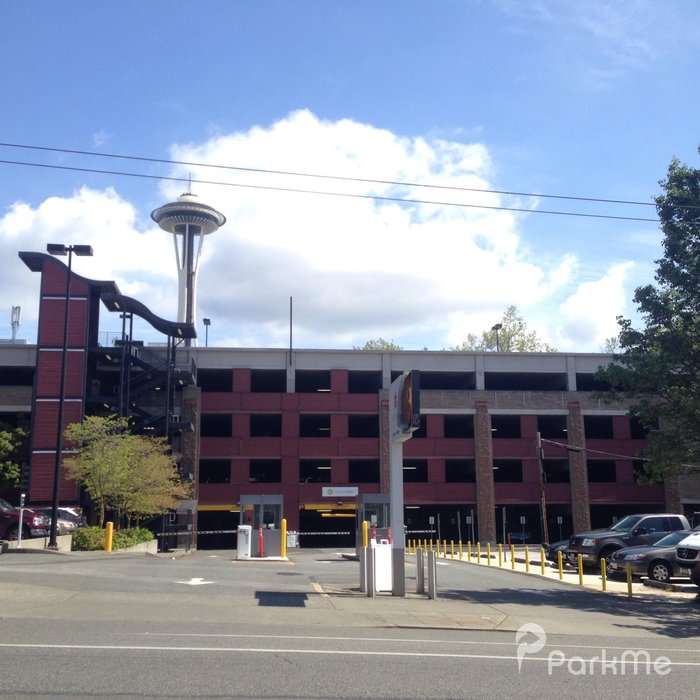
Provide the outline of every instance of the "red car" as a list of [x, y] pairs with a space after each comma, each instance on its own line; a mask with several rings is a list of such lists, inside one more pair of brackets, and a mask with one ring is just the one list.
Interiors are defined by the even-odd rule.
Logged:
[[[16, 508], [0, 497], [0, 540], [17, 540], [20, 526], [20, 509]], [[22, 538], [49, 536], [49, 530], [47, 522], [43, 515], [41, 515], [29, 509], [25, 508], [22, 513]]]

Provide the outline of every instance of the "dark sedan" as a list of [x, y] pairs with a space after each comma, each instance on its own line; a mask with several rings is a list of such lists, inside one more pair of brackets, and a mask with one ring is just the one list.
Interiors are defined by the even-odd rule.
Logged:
[[678, 564], [675, 557], [676, 545], [691, 533], [687, 530], [680, 530], [666, 535], [652, 545], [646, 545], [623, 548], [614, 552], [608, 560], [607, 571], [608, 575], [625, 574], [627, 563], [630, 563], [633, 576], [647, 576], [652, 580], [659, 582], [667, 582], [671, 577], [689, 576], [689, 571]]

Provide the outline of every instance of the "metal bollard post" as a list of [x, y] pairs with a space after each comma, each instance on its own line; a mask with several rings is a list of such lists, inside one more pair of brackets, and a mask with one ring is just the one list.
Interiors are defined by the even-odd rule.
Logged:
[[498, 566], [503, 566], [503, 546], [499, 541], [498, 546]]
[[286, 540], [287, 536], [287, 521], [284, 517], [281, 521], [280, 536], [280, 554], [282, 558], [286, 558], [287, 554], [287, 544]]
[[529, 549], [527, 545], [526, 545], [524, 550], [525, 558], [525, 567], [526, 573], [529, 573]]
[[460, 539], [458, 544], [459, 546], [459, 560], [462, 560], [463, 558], [463, 548], [461, 539]]
[[366, 594], [367, 590], [367, 565], [368, 547], [361, 547], [359, 550], [360, 586], [360, 591]]
[[511, 565], [512, 570], [515, 570], [515, 547], [511, 543], [510, 547]]
[[579, 552], [577, 559], [577, 561], [579, 580], [579, 585], [583, 586], [583, 561], [582, 556]]
[[453, 559], [455, 558], [455, 554], [454, 541], [452, 540], [450, 541], [451, 555], [451, 559]]
[[489, 567], [491, 564], [491, 544], [489, 541], [487, 544], [487, 563]]
[[430, 552], [428, 556], [428, 595], [429, 599], [437, 600], [437, 568], [436, 563], [437, 557], [435, 552]]
[[481, 563], [481, 547], [480, 542], [476, 542], [476, 553], [477, 563]]
[[627, 584], [628, 594], [628, 598], [633, 598], [632, 585], [632, 571], [631, 564], [627, 562], [626, 567]]
[[561, 551], [557, 551], [557, 564], [558, 568], [559, 578], [561, 581], [563, 578], [563, 556]]
[[416, 594], [425, 594], [425, 583], [424, 560], [422, 549], [418, 549], [416, 553]]
[[540, 555], [541, 575], [544, 576], [545, 574], [545, 551], [543, 547], [541, 547], [540, 550]]
[[108, 552], [112, 552], [113, 540], [113, 522], [107, 522], [105, 530], [105, 538], [104, 551]]
[[366, 565], [367, 597], [375, 597], [375, 569], [374, 548], [367, 548]]
[[601, 569], [602, 591], [606, 591], [607, 575], [607, 566], [604, 558], [600, 560]]

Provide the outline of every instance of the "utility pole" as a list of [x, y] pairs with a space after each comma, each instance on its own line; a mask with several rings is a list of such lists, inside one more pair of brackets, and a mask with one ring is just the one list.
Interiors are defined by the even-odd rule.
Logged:
[[538, 468], [540, 492], [540, 511], [541, 521], [542, 543], [548, 543], [549, 541], [546, 506], [545, 485], [545, 476], [543, 466], [543, 451], [540, 431], [536, 432], [536, 448]]

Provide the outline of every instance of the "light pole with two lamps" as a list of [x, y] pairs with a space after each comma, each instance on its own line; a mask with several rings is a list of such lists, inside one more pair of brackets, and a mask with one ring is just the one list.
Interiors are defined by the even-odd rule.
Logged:
[[53, 482], [53, 490], [51, 514], [51, 522], [48, 549], [58, 549], [57, 538], [57, 526], [60, 489], [61, 461], [63, 442], [63, 428], [68, 341], [69, 311], [72, 269], [72, 255], [83, 256], [93, 256], [93, 248], [89, 245], [47, 244], [47, 253], [56, 256], [68, 256], [63, 335], [62, 356], [60, 381], [55, 463]]

